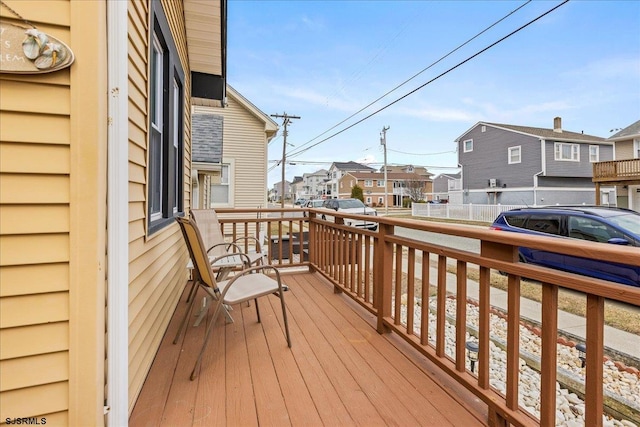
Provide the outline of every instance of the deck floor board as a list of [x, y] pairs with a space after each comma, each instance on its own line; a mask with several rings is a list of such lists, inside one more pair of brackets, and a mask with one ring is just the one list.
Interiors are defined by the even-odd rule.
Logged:
[[130, 418], [130, 426], [182, 425], [273, 426], [422, 425], [429, 426], [458, 425], [486, 425], [486, 415], [463, 403], [469, 396], [456, 397], [451, 390], [431, 376], [418, 355], [409, 351], [401, 352], [388, 336], [378, 334], [373, 327], [373, 317], [343, 295], [334, 294], [332, 286], [318, 274], [296, 273], [282, 276], [291, 289], [285, 295], [293, 348], [287, 348], [279, 299], [272, 296], [260, 299], [261, 324], [257, 322], [254, 303], [233, 306], [234, 323], [226, 323], [221, 315], [216, 323], [197, 379], [190, 382], [189, 376], [204, 337], [206, 322], [197, 327], [189, 325], [183, 339], [175, 346], [171, 342], [186, 307], [183, 299], [177, 308]]

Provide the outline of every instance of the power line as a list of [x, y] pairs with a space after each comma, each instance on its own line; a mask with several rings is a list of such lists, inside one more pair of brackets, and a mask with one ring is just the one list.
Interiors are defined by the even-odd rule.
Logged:
[[300, 116], [289, 115], [285, 112], [282, 114], [271, 114], [272, 117], [279, 118], [283, 118], [283, 128], [284, 126], [283, 135], [283, 140], [282, 167], [282, 173], [281, 188], [282, 192], [281, 197], [281, 208], [284, 208], [285, 190], [285, 176], [286, 154], [287, 140], [288, 132], [287, 128], [290, 123], [291, 119], [300, 119]]
[[400, 151], [398, 150], [388, 149], [388, 151], [389, 151], [402, 154], [418, 156], [429, 156], [454, 153], [457, 151], [453, 150], [440, 152], [434, 153], [413, 153]]
[[456, 69], [497, 45], [557, 9], [568, 2], [570, 0], [564, 0], [564, 1], [551, 9], [513, 31], [500, 39], [496, 41], [472, 55], [423, 84], [414, 89], [397, 99], [375, 111], [345, 128], [314, 144], [313, 144], [306, 148], [290, 154], [291, 156], [295, 156], [307, 151], [312, 148], [334, 137], [359, 124], [370, 118], [420, 90], [449, 73]]
[[[298, 148], [300, 149], [304, 147], [352, 118], [376, 103], [409, 82], [448, 57], [483, 34], [521, 9], [533, 0], [529, 0], [506, 15], [452, 50], [415, 74], [382, 95], [346, 118], [320, 134], [302, 145]], [[290, 157], [299, 154], [299, 152], [290, 153]]]

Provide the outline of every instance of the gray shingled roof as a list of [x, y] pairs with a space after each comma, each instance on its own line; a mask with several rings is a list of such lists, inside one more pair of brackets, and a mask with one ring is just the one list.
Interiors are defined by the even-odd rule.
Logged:
[[333, 164], [337, 169], [342, 170], [354, 171], [357, 170], [375, 170], [374, 168], [351, 161], [347, 162], [334, 162]]
[[[415, 173], [393, 172], [387, 172], [387, 180], [404, 180], [427, 181], [433, 181], [429, 176], [422, 175]], [[364, 173], [352, 172], [351, 175], [358, 179], [373, 179], [384, 180], [384, 172]]]
[[640, 120], [637, 121], [624, 129], [623, 129], [618, 132], [610, 137], [609, 139], [618, 139], [626, 137], [631, 137], [635, 136], [640, 135]]
[[215, 114], [201, 113], [197, 113], [192, 116], [192, 161], [197, 162], [220, 164], [222, 160], [223, 140], [223, 116]]
[[560, 132], [556, 132], [552, 129], [541, 128], [494, 123], [484, 122], [487, 125], [494, 126], [519, 132], [551, 140], [556, 139], [591, 142], [606, 142], [605, 138], [595, 136], [591, 135], [563, 130]]

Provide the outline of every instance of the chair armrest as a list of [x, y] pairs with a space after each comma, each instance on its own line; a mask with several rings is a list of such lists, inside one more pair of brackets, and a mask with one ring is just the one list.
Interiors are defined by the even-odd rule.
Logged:
[[220, 246], [224, 246], [224, 247], [225, 252], [229, 252], [227, 251], [232, 247], [236, 249], [238, 253], [243, 253], [242, 248], [241, 250], [240, 246], [234, 243], [219, 243], [211, 246], [207, 251], [208, 254], [211, 250]]
[[261, 245], [259, 239], [253, 236], [243, 236], [234, 240], [233, 243], [235, 244], [240, 241], [251, 240], [255, 242], [256, 246], [256, 251], [260, 253], [262, 252], [261, 247]]
[[231, 287], [236, 280], [245, 275], [252, 274], [256, 272], [270, 269], [274, 270], [276, 276], [275, 280], [277, 281], [278, 287], [280, 292], [283, 292], [283, 286], [282, 284], [279, 270], [273, 265], [261, 265], [242, 270], [236, 274], [228, 281], [227, 285], [222, 293], [223, 298], [226, 293]]
[[210, 260], [210, 263], [212, 267], [222, 267], [220, 266], [214, 266], [215, 263], [223, 259], [227, 258], [236, 257], [240, 257], [242, 260], [242, 265], [247, 268], [250, 264], [250, 259], [246, 254], [242, 253], [230, 253], [232, 254], [227, 254], [217, 257], [212, 260]]

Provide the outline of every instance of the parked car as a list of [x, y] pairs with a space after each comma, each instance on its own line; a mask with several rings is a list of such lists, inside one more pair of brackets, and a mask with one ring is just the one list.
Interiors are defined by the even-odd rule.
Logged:
[[307, 203], [307, 199], [303, 198], [299, 198], [294, 202], [294, 206], [303, 206]]
[[323, 206], [324, 200], [320, 199], [311, 199], [313, 200], [308, 200], [303, 207], [308, 208], [319, 208]]
[[[613, 244], [640, 247], [640, 213], [628, 209], [597, 206], [554, 206], [552, 207], [515, 209], [501, 213], [492, 224], [490, 229], [547, 236], [585, 240], [599, 244]], [[521, 261], [571, 272], [633, 286], [640, 286], [640, 266], [628, 265], [560, 254], [536, 249], [521, 247], [519, 253]]]
[[[348, 199], [328, 199], [324, 201], [322, 208], [343, 213], [377, 216], [377, 212], [376, 210], [365, 205], [361, 200], [353, 198]], [[361, 228], [366, 228], [372, 230], [377, 230], [378, 224], [372, 221], [365, 221], [345, 218], [344, 221], [345, 225]], [[322, 214], [321, 218], [331, 220], [334, 218], [327, 214]]]

